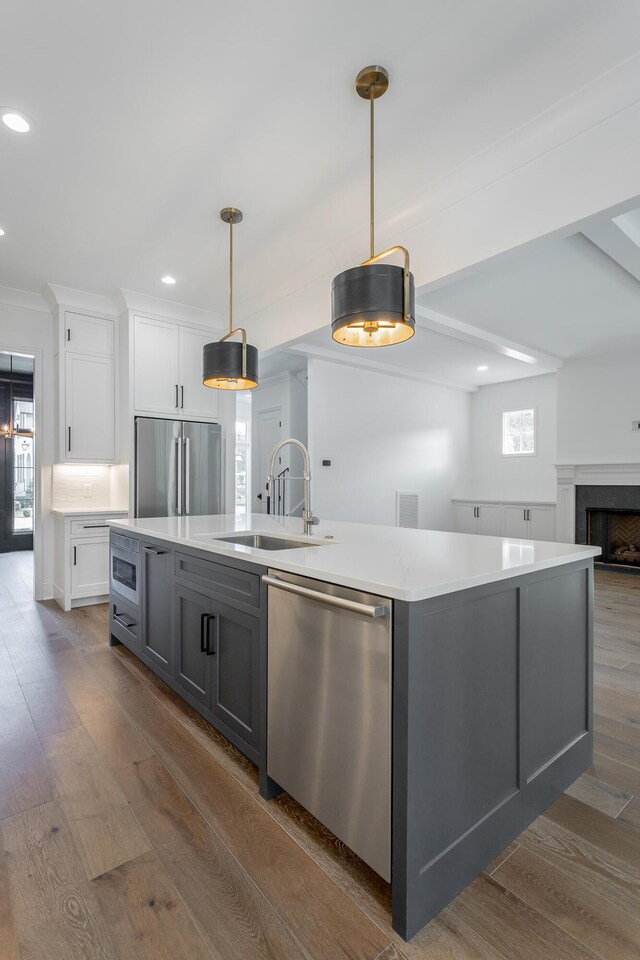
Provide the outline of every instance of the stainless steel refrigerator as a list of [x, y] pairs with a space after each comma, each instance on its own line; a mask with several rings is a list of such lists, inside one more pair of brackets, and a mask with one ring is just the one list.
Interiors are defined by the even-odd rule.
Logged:
[[217, 424], [138, 417], [135, 423], [135, 516], [144, 518], [153, 517], [217, 514], [223, 512], [221, 427]]

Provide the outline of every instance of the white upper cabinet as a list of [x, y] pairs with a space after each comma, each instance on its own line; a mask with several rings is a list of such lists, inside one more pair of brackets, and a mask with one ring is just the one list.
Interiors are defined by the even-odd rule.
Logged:
[[94, 317], [66, 311], [64, 319], [65, 323], [63, 334], [65, 349], [77, 354], [97, 354], [109, 356], [113, 356], [115, 348], [115, 336], [114, 323], [113, 319]]
[[110, 357], [73, 354], [69, 352], [65, 354], [64, 405], [65, 414], [64, 451], [63, 460], [72, 461], [111, 462], [115, 460], [115, 383], [114, 360]]
[[113, 463], [117, 459], [115, 430], [117, 407], [116, 335], [117, 321], [113, 318], [81, 314], [61, 307], [57, 315], [58, 334], [57, 378], [58, 382], [58, 462], [70, 462]]
[[179, 328], [177, 324], [158, 320], [136, 317], [134, 323], [134, 406], [136, 411], [179, 416], [180, 390]]
[[204, 345], [215, 338], [215, 333], [181, 325], [172, 322], [136, 316], [134, 322], [134, 367], [133, 372], [135, 412], [163, 415], [184, 419], [212, 420], [217, 421], [220, 417], [220, 399], [216, 390], [202, 386], [202, 353]]
[[220, 404], [219, 391], [202, 385], [203, 363], [203, 347], [217, 337], [213, 332], [208, 334], [186, 327], [180, 327], [180, 401], [181, 407], [180, 416], [213, 419], [218, 420], [220, 413]]

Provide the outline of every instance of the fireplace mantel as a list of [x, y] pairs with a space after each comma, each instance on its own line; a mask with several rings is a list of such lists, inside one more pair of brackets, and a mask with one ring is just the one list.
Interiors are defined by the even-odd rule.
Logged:
[[557, 482], [557, 537], [560, 542], [575, 543], [575, 486], [580, 485], [604, 486], [609, 485], [640, 485], [640, 461], [632, 463], [600, 463], [556, 464]]

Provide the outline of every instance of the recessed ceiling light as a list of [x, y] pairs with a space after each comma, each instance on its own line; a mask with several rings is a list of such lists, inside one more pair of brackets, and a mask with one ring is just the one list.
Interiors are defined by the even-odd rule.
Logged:
[[172, 285], [176, 283], [176, 282], [175, 278], [169, 275], [166, 275], [161, 278], [161, 282], [168, 285]]
[[0, 226], [0, 236], [4, 236], [5, 235], [5, 231]]
[[488, 370], [489, 369], [487, 365], [481, 365], [477, 367], [477, 370], [480, 372], [484, 372]]
[[24, 115], [19, 113], [16, 111], [5, 108], [2, 112], [2, 120], [6, 127], [17, 133], [26, 133], [30, 131], [31, 127], [31, 123]]

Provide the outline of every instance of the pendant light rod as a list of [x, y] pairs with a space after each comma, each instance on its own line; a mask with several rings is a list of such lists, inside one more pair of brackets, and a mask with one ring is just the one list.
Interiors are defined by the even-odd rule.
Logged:
[[375, 252], [374, 228], [375, 194], [375, 162], [374, 115], [374, 107], [375, 103], [374, 90], [374, 86], [372, 82], [370, 89], [370, 258], [374, 258]]
[[233, 229], [234, 221], [232, 216], [229, 219], [229, 332], [231, 333], [233, 329]]
[[243, 213], [237, 208], [230, 207], [221, 209], [220, 217], [223, 221], [229, 224], [229, 330], [228, 334], [221, 338], [221, 342], [228, 339], [237, 333], [242, 334], [242, 378], [245, 379], [247, 374], [247, 357], [246, 348], [247, 344], [246, 331], [242, 328], [234, 329], [233, 324], [233, 226], [243, 220]]

